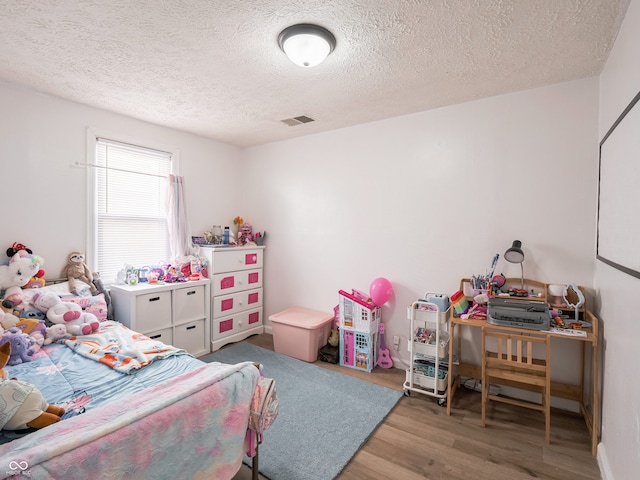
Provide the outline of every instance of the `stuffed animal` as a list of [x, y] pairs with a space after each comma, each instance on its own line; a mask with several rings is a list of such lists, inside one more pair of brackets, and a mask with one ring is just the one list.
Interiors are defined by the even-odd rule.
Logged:
[[67, 278], [69, 283], [69, 291], [75, 295], [78, 295], [76, 284], [76, 279], [80, 280], [88, 284], [92, 294], [97, 294], [98, 292], [93, 282], [93, 277], [89, 268], [85, 262], [85, 257], [84, 253], [75, 251], [69, 254], [66, 266], [64, 268], [62, 276]]
[[[6, 255], [10, 258], [19, 253], [21, 257], [30, 256], [33, 254], [32, 250], [28, 248], [24, 245], [15, 241], [13, 245], [6, 250]], [[44, 286], [45, 282], [44, 278], [45, 272], [44, 270], [40, 269], [26, 284], [22, 286], [23, 289], [36, 288], [40, 288]]]
[[0, 344], [4, 345], [6, 343], [10, 343], [10, 356], [7, 362], [10, 365], [17, 365], [23, 363], [30, 362], [32, 359], [32, 355], [36, 352], [29, 346], [29, 342], [26, 335], [18, 331], [14, 331], [15, 327], [10, 330], [5, 331], [3, 335], [0, 339]]
[[47, 311], [52, 307], [57, 304], [61, 302], [61, 300], [59, 296], [52, 292], [45, 291], [36, 293], [32, 298], [31, 302], [34, 308], [40, 311], [46, 316]]
[[20, 312], [19, 313], [19, 318], [23, 319], [27, 319], [44, 320], [45, 318], [45, 313], [35, 308], [26, 308]]
[[8, 313], [12, 314], [16, 316], [20, 316], [20, 310], [15, 308], [15, 305], [13, 301], [8, 299], [3, 299], [0, 303], [0, 310], [6, 313]]
[[36, 353], [38, 352], [44, 343], [45, 338], [46, 328], [44, 321], [41, 321], [36, 318], [20, 318], [16, 326], [20, 331], [29, 336], [32, 341], [31, 344], [31, 349]]
[[0, 324], [5, 330], [9, 330], [11, 328], [16, 326], [19, 321], [19, 317], [18, 317], [12, 313], [8, 313], [3, 310], [0, 310]]
[[47, 327], [45, 336], [44, 345], [48, 345], [55, 342], [60, 339], [67, 338], [70, 336], [67, 331], [66, 326], [61, 324], [55, 324], [50, 327]]
[[19, 251], [12, 257], [8, 265], [0, 265], [0, 290], [6, 289], [5, 295], [5, 299], [12, 300], [15, 306], [19, 309], [22, 302], [22, 287], [27, 284], [32, 277], [39, 272], [41, 266], [44, 262], [41, 257], [28, 254], [22, 257]]
[[339, 335], [339, 331], [335, 329], [332, 329], [330, 335], [328, 339], [328, 344], [336, 348], [339, 344], [339, 339], [340, 339]]
[[16, 242], [14, 242], [12, 246], [7, 249], [6, 252], [7, 257], [11, 258], [12, 257], [17, 253], [21, 252], [25, 252], [27, 254], [33, 254], [32, 250], [31, 250], [24, 245], [20, 243]]
[[66, 331], [72, 335], [87, 335], [99, 329], [100, 324], [96, 316], [90, 313], [83, 312], [81, 306], [72, 302], [60, 302], [48, 309], [46, 315], [48, 320], [55, 324], [61, 324], [66, 326]]
[[39, 390], [29, 383], [14, 379], [8, 379], [4, 368], [11, 357], [12, 352], [10, 343], [5, 343], [0, 348], [0, 404], [3, 408], [0, 412], [0, 428], [4, 430], [21, 430], [29, 428], [39, 429], [58, 422], [65, 413], [64, 408], [48, 404]]
[[38, 292], [32, 299], [33, 306], [40, 311], [45, 313], [47, 319], [55, 324], [60, 324], [65, 326], [68, 333], [72, 335], [87, 334], [91, 333], [99, 328], [99, 321], [95, 315], [87, 312], [83, 312], [82, 307], [74, 302], [63, 302], [58, 295], [52, 292]]

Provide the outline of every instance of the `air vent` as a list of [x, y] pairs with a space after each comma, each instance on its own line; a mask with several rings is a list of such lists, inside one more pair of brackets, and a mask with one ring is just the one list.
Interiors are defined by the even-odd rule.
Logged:
[[316, 120], [312, 118], [307, 116], [301, 115], [303, 116], [299, 116], [282, 120], [280, 121], [283, 123], [289, 126], [294, 126], [307, 123], [313, 122]]

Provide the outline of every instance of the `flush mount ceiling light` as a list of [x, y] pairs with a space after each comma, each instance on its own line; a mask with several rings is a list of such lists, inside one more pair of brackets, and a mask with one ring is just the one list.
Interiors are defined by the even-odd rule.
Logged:
[[335, 48], [336, 44], [336, 40], [333, 34], [323, 27], [311, 24], [299, 24], [288, 27], [281, 32], [278, 38], [278, 42], [280, 47], [294, 64], [304, 67], [312, 67], [322, 63], [325, 59]]

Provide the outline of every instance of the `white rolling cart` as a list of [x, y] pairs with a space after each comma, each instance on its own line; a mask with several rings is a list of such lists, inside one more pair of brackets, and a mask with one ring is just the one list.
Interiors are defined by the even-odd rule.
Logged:
[[408, 307], [408, 317], [410, 321], [410, 335], [408, 341], [408, 348], [410, 355], [410, 363], [406, 371], [406, 378], [403, 386], [405, 395], [415, 392], [437, 398], [439, 406], [445, 406], [447, 397], [448, 353], [449, 332], [447, 327], [448, 311], [441, 311], [437, 304], [422, 300], [417, 300]]

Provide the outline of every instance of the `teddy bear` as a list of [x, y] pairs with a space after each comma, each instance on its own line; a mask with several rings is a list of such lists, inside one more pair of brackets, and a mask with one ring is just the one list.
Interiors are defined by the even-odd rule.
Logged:
[[85, 255], [81, 252], [76, 251], [69, 254], [66, 265], [63, 270], [62, 276], [68, 279], [69, 285], [69, 291], [75, 295], [78, 295], [76, 284], [76, 279], [84, 282], [88, 284], [91, 292], [95, 296], [98, 292], [96, 287], [93, 283], [93, 276], [90, 269], [85, 262]]
[[26, 285], [30, 280], [34, 276], [40, 271], [40, 267], [44, 262], [42, 258], [36, 255], [27, 254], [23, 255], [19, 252], [12, 256], [8, 265], [0, 265], [0, 290], [6, 290], [4, 296], [5, 300], [12, 300], [15, 308], [21, 309], [22, 299], [22, 287]]
[[40, 429], [60, 421], [65, 412], [64, 408], [49, 404], [38, 389], [32, 384], [12, 378], [8, 379], [4, 369], [12, 355], [11, 344], [6, 343], [0, 346], [0, 404], [3, 408], [0, 412], [0, 428], [4, 430], [12, 430], [17, 431], [29, 428]]
[[68, 333], [65, 325], [59, 324], [55, 324], [50, 327], [46, 327], [46, 333], [44, 343], [44, 345], [48, 345], [55, 342], [60, 339], [69, 338], [70, 335]]
[[12, 329], [5, 331], [0, 339], [0, 344], [10, 344], [10, 356], [7, 360], [8, 365], [17, 365], [23, 363], [29, 362], [32, 360], [32, 356], [35, 352], [30, 346], [26, 335], [21, 332], [14, 327]]
[[97, 318], [94, 314], [83, 311], [80, 305], [73, 302], [63, 302], [57, 295], [52, 292], [39, 292], [34, 296], [32, 300], [34, 307], [46, 314], [46, 317], [51, 323], [65, 325], [68, 333], [72, 335], [87, 335], [99, 329], [100, 324]]

